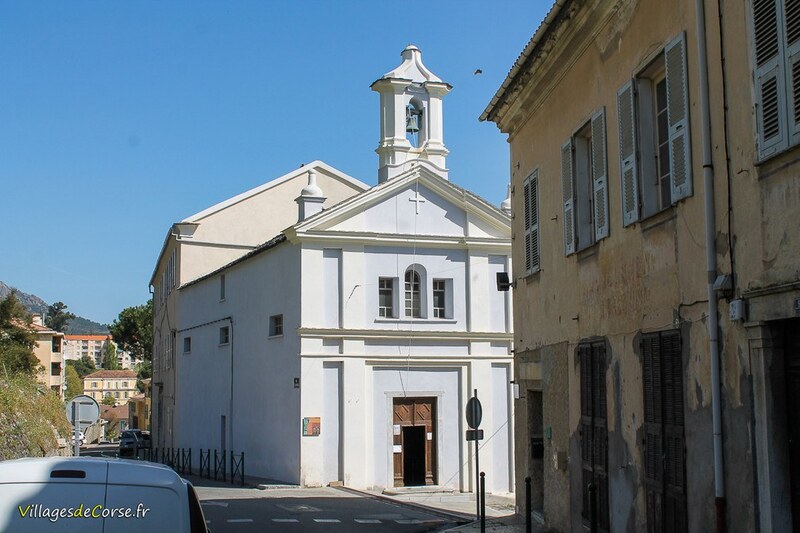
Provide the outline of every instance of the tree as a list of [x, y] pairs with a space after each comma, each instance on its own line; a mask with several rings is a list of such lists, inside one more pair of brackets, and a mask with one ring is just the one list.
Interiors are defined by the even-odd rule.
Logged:
[[117, 370], [121, 368], [118, 361], [116, 348], [113, 342], [112, 343], [110, 339], [106, 341], [104, 349], [104, 353], [102, 361], [102, 368], [108, 370]]
[[110, 394], [106, 394], [104, 398], [102, 399], [101, 403], [104, 405], [114, 406], [116, 405], [116, 401], [114, 397]]
[[41, 370], [41, 366], [33, 351], [36, 341], [36, 337], [33, 331], [31, 316], [16, 296], [14, 291], [0, 302], [0, 377], [18, 374], [26, 374], [33, 375]]
[[65, 398], [70, 399], [78, 395], [83, 394], [83, 382], [74, 365], [67, 364], [65, 371], [65, 379], [67, 386]]
[[75, 318], [74, 314], [66, 311], [68, 306], [62, 302], [58, 301], [48, 306], [47, 315], [44, 323], [52, 330], [62, 332], [66, 330], [67, 324], [70, 320]]
[[137, 364], [134, 368], [137, 370], [137, 388], [139, 392], [144, 392], [144, 385], [141, 380], [147, 379], [152, 377], [152, 362], [147, 360]]
[[153, 306], [151, 298], [146, 304], [125, 308], [120, 312], [118, 318], [108, 327], [119, 348], [128, 352], [136, 359], [150, 361], [152, 357], [153, 319]]
[[93, 358], [88, 355], [83, 355], [80, 360], [66, 360], [67, 367], [73, 367], [76, 371], [78, 375], [81, 379], [87, 375], [95, 371], [96, 367]]

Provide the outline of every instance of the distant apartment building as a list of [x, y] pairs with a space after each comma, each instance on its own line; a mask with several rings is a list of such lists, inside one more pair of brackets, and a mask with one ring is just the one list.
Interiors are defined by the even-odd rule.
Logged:
[[52, 330], [43, 324], [42, 315], [35, 314], [31, 325], [36, 335], [36, 344], [33, 351], [43, 368], [38, 374], [37, 379], [42, 383], [50, 387], [59, 397], [63, 398], [62, 385], [64, 381], [63, 358], [62, 352], [64, 334]]
[[115, 399], [116, 405], [127, 403], [131, 397], [137, 393], [136, 386], [137, 373], [131, 370], [99, 370], [84, 377], [84, 393], [99, 402], [109, 395]]
[[80, 360], [85, 354], [93, 359], [96, 367], [101, 368], [105, 346], [107, 342], [113, 343], [117, 349], [117, 353], [118, 361], [122, 369], [131, 369], [131, 358], [128, 352], [120, 350], [110, 335], [70, 334], [65, 336], [64, 357], [65, 360]]

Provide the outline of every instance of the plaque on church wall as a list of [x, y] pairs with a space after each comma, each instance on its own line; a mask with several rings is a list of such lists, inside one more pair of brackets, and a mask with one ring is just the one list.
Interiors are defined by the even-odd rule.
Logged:
[[393, 427], [393, 434], [396, 435], [400, 435], [401, 433], [401, 425], [399, 424], [394, 424]]
[[393, 445], [393, 453], [402, 453], [402, 445]]
[[320, 417], [303, 417], [302, 436], [319, 436], [320, 434], [321, 423], [320, 422]]

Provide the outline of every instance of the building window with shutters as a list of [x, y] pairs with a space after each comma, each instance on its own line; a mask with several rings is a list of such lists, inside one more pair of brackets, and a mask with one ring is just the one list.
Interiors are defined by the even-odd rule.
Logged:
[[561, 168], [563, 203], [565, 256], [586, 248], [608, 236], [608, 219], [605, 118], [603, 109], [594, 113], [590, 121], [585, 124], [562, 146], [561, 159]]
[[627, 226], [658, 213], [692, 194], [692, 176], [690, 144], [689, 108], [685, 35], [681, 33], [667, 44], [662, 52], [632, 80], [622, 86], [617, 95], [618, 132], [623, 221], [623, 225]]
[[582, 480], [582, 515], [585, 526], [590, 524], [594, 508], [599, 530], [609, 531], [608, 457], [606, 368], [608, 360], [605, 341], [579, 344], [578, 351], [580, 369], [581, 413], [580, 440], [581, 444]]
[[648, 531], [686, 531], [688, 527], [687, 520], [685, 463], [683, 364], [680, 332], [676, 330], [642, 334], [641, 347], [643, 374], [644, 418], [645, 433], [644, 444], [645, 490]]
[[525, 267], [526, 275], [532, 274], [540, 270], [539, 214], [539, 170], [535, 169], [523, 182], [524, 226], [524, 233]]
[[800, 60], [800, 3], [787, 0], [752, 0], [753, 56], [754, 68], [758, 158], [763, 160], [800, 142], [800, 77], [797, 65]]

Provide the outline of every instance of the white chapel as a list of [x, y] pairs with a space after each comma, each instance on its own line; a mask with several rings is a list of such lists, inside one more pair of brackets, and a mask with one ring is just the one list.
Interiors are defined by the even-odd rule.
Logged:
[[466, 440], [465, 404], [476, 388], [483, 405], [481, 460], [489, 493], [513, 492], [512, 334], [511, 293], [497, 291], [496, 273], [511, 271], [510, 214], [457, 185], [458, 177], [447, 174], [442, 101], [452, 88], [424, 66], [419, 48], [409, 45], [402, 53], [402, 64], [371, 84], [380, 97], [377, 185], [371, 186], [317, 161], [173, 225], [164, 243], [152, 279], [155, 302], [153, 417], [154, 441], [164, 446], [245, 452], [247, 475], [313, 486], [339, 482], [356, 489], [431, 485], [469, 492], [475, 489], [474, 443]]

